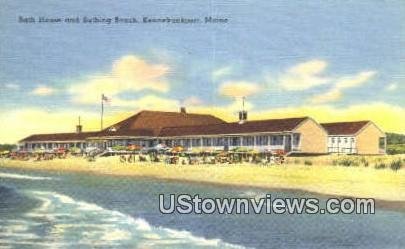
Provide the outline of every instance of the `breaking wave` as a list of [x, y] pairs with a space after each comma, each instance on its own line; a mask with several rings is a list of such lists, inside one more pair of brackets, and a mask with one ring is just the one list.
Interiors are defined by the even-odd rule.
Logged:
[[0, 178], [6, 178], [17, 179], [34, 180], [55, 180], [54, 178], [50, 177], [44, 177], [34, 176], [18, 174], [6, 173], [0, 173]]
[[116, 211], [106, 209], [94, 204], [75, 200], [68, 196], [53, 192], [33, 191], [24, 192], [29, 197], [40, 201], [40, 205], [26, 212], [17, 218], [0, 220], [0, 229], [1, 245], [8, 247], [22, 247], [27, 246], [38, 248], [76, 247], [83, 248], [154, 248], [243, 248], [243, 247], [226, 243], [219, 239], [207, 239], [195, 236], [189, 232], [160, 227], [151, 226], [146, 220], [132, 217]]

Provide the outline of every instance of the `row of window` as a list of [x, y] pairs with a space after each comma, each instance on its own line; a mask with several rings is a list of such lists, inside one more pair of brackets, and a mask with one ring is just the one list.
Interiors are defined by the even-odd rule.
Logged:
[[[169, 146], [173, 146], [180, 145], [186, 147], [190, 147], [191, 144], [194, 147], [202, 146], [206, 147], [215, 146], [219, 147], [220, 146], [255, 146], [253, 145], [262, 146], [273, 145], [275, 146], [284, 144], [284, 135], [276, 135], [272, 136], [259, 136], [253, 137], [255, 136], [233, 137], [222, 137], [206, 138], [198, 139], [200, 138], [192, 139], [182, 139], [166, 140], [160, 141]], [[294, 144], [298, 146], [299, 140], [299, 134], [294, 135]]]
[[338, 144], [342, 143], [346, 144], [350, 143], [353, 144], [355, 143], [355, 139], [354, 137], [348, 138], [350, 137], [332, 137], [331, 136], [330, 141], [332, 144], [338, 143]]
[[[281, 146], [285, 143], [287, 144], [291, 143], [291, 137], [282, 135], [272, 135], [270, 136], [263, 136], [223, 137], [203, 138], [181, 139], [159, 140], [160, 141], [152, 140], [130, 140], [126, 139], [120, 140], [110, 140], [105, 144], [108, 147], [119, 145], [123, 146], [132, 145], [138, 145], [144, 147], [151, 147], [159, 143], [163, 143], [170, 147], [176, 146], [193, 147], [197, 147], [202, 146], [206, 147], [215, 146], [219, 147], [222, 146], [234, 146], [232, 147], [241, 146], [266, 146], [270, 145], [275, 146]], [[35, 148], [42, 147], [46, 148], [65, 147], [65, 148], [77, 146], [85, 149], [86, 145], [95, 147], [97, 143], [90, 142], [88, 143], [58, 143], [60, 144], [52, 143], [42, 143], [26, 145], [29, 148]], [[294, 146], [299, 146], [300, 134], [294, 134], [292, 140]]]
[[64, 148], [71, 148], [73, 147], [86, 148], [87, 144], [88, 143], [34, 143], [32, 144], [26, 144], [25, 147], [27, 149], [34, 149], [41, 148], [45, 149]]

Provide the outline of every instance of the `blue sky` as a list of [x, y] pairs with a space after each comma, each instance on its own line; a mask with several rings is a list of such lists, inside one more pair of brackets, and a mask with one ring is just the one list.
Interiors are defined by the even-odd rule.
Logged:
[[[1, 112], [19, 113], [28, 109], [51, 115], [57, 112], [79, 113], [84, 112], [96, 115], [99, 110], [99, 101], [77, 101], [85, 95], [77, 89], [90, 84], [92, 78], [114, 74], [113, 66], [128, 57], [129, 68], [143, 62], [149, 69], [159, 65], [165, 68], [160, 76], [148, 82], [137, 82], [138, 76], [130, 83], [138, 86], [123, 86], [113, 93], [104, 92], [112, 98], [110, 110], [112, 114], [158, 107], [147, 104], [155, 99], [163, 109], [172, 109], [181, 104], [188, 104], [197, 111], [211, 111], [221, 113], [237, 111], [238, 91], [246, 92], [248, 104], [252, 114], [263, 115], [275, 110], [288, 110], [296, 115], [303, 108], [319, 107], [328, 108], [344, 113], [358, 106], [377, 105], [382, 108], [398, 110], [392, 116], [404, 114], [405, 100], [404, 86], [405, 64], [405, 1], [189, 1], [179, 4], [174, 1], [83, 1], [2, 1], [0, 11], [0, 96]], [[18, 16], [73, 17], [137, 17], [183, 17], [202, 18], [208, 16], [228, 18], [228, 23], [224, 24], [48, 24], [39, 23], [25, 24], [18, 22]], [[156, 81], [163, 82], [167, 89], [162, 91], [152, 86]], [[148, 96], [150, 101], [138, 101]], [[386, 126], [391, 130], [395, 130], [394, 126]]]

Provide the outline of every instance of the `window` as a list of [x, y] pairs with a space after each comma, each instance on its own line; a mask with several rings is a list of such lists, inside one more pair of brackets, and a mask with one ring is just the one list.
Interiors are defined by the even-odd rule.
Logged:
[[252, 136], [245, 136], [247, 137], [243, 137], [242, 144], [245, 146], [253, 146], [254, 144], [254, 137]]
[[201, 146], [201, 139], [192, 139], [192, 145], [193, 147], [197, 147]]
[[300, 134], [293, 134], [293, 144], [294, 146], [298, 146], [300, 142]]
[[184, 147], [190, 147], [190, 139], [184, 139], [183, 142]]
[[216, 137], [218, 138], [213, 138], [213, 145], [216, 146], [224, 146], [225, 144], [225, 139], [220, 137]]
[[212, 146], [212, 139], [210, 138], [203, 138], [203, 146]]
[[260, 146], [267, 145], [268, 145], [268, 136], [257, 136], [256, 139], [256, 145], [262, 145]]
[[347, 143], [348, 141], [348, 139], [346, 138], [344, 138], [344, 143]]
[[385, 137], [380, 137], [379, 140], [379, 149], [385, 149], [386, 139]]
[[273, 145], [283, 145], [283, 135], [277, 135], [275, 136], [271, 136], [270, 139], [270, 144]]
[[334, 144], [335, 142], [335, 138], [333, 136], [331, 139], [331, 143]]
[[241, 138], [239, 137], [233, 137], [229, 138], [230, 140], [230, 145], [233, 146], [240, 146], [240, 144]]
[[165, 140], [164, 144], [169, 147], [172, 147], [173, 143], [173, 141], [171, 140]]

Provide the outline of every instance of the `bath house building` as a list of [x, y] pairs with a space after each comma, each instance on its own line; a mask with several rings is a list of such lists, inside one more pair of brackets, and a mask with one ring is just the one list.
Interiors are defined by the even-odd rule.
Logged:
[[[338, 151], [334, 148], [335, 144], [331, 144], [332, 137], [340, 137], [330, 124], [319, 124], [310, 117], [303, 117], [279, 119], [253, 120], [247, 120], [246, 115], [237, 122], [227, 122], [212, 115], [187, 113], [184, 107], [178, 112], [142, 111], [124, 120], [97, 132], [83, 132], [79, 125], [74, 133], [40, 134], [31, 135], [19, 141], [19, 150], [33, 151], [39, 148], [48, 149], [77, 147], [83, 149], [90, 146], [104, 149], [118, 145], [138, 145], [145, 148], [150, 148], [162, 143], [170, 147], [178, 145], [190, 150], [196, 149], [204, 151], [229, 150], [240, 147], [262, 151], [269, 151], [282, 150], [287, 153], [320, 154], [337, 152], [342, 153], [359, 153], [376, 154], [385, 152], [379, 146], [378, 153], [370, 148], [356, 147], [350, 150], [339, 147]], [[385, 136], [374, 123], [368, 121], [370, 126], [363, 131], [359, 130], [353, 134], [346, 133], [357, 142], [354, 146], [364, 146], [362, 131], [372, 139], [377, 143], [381, 143], [381, 138]]]

